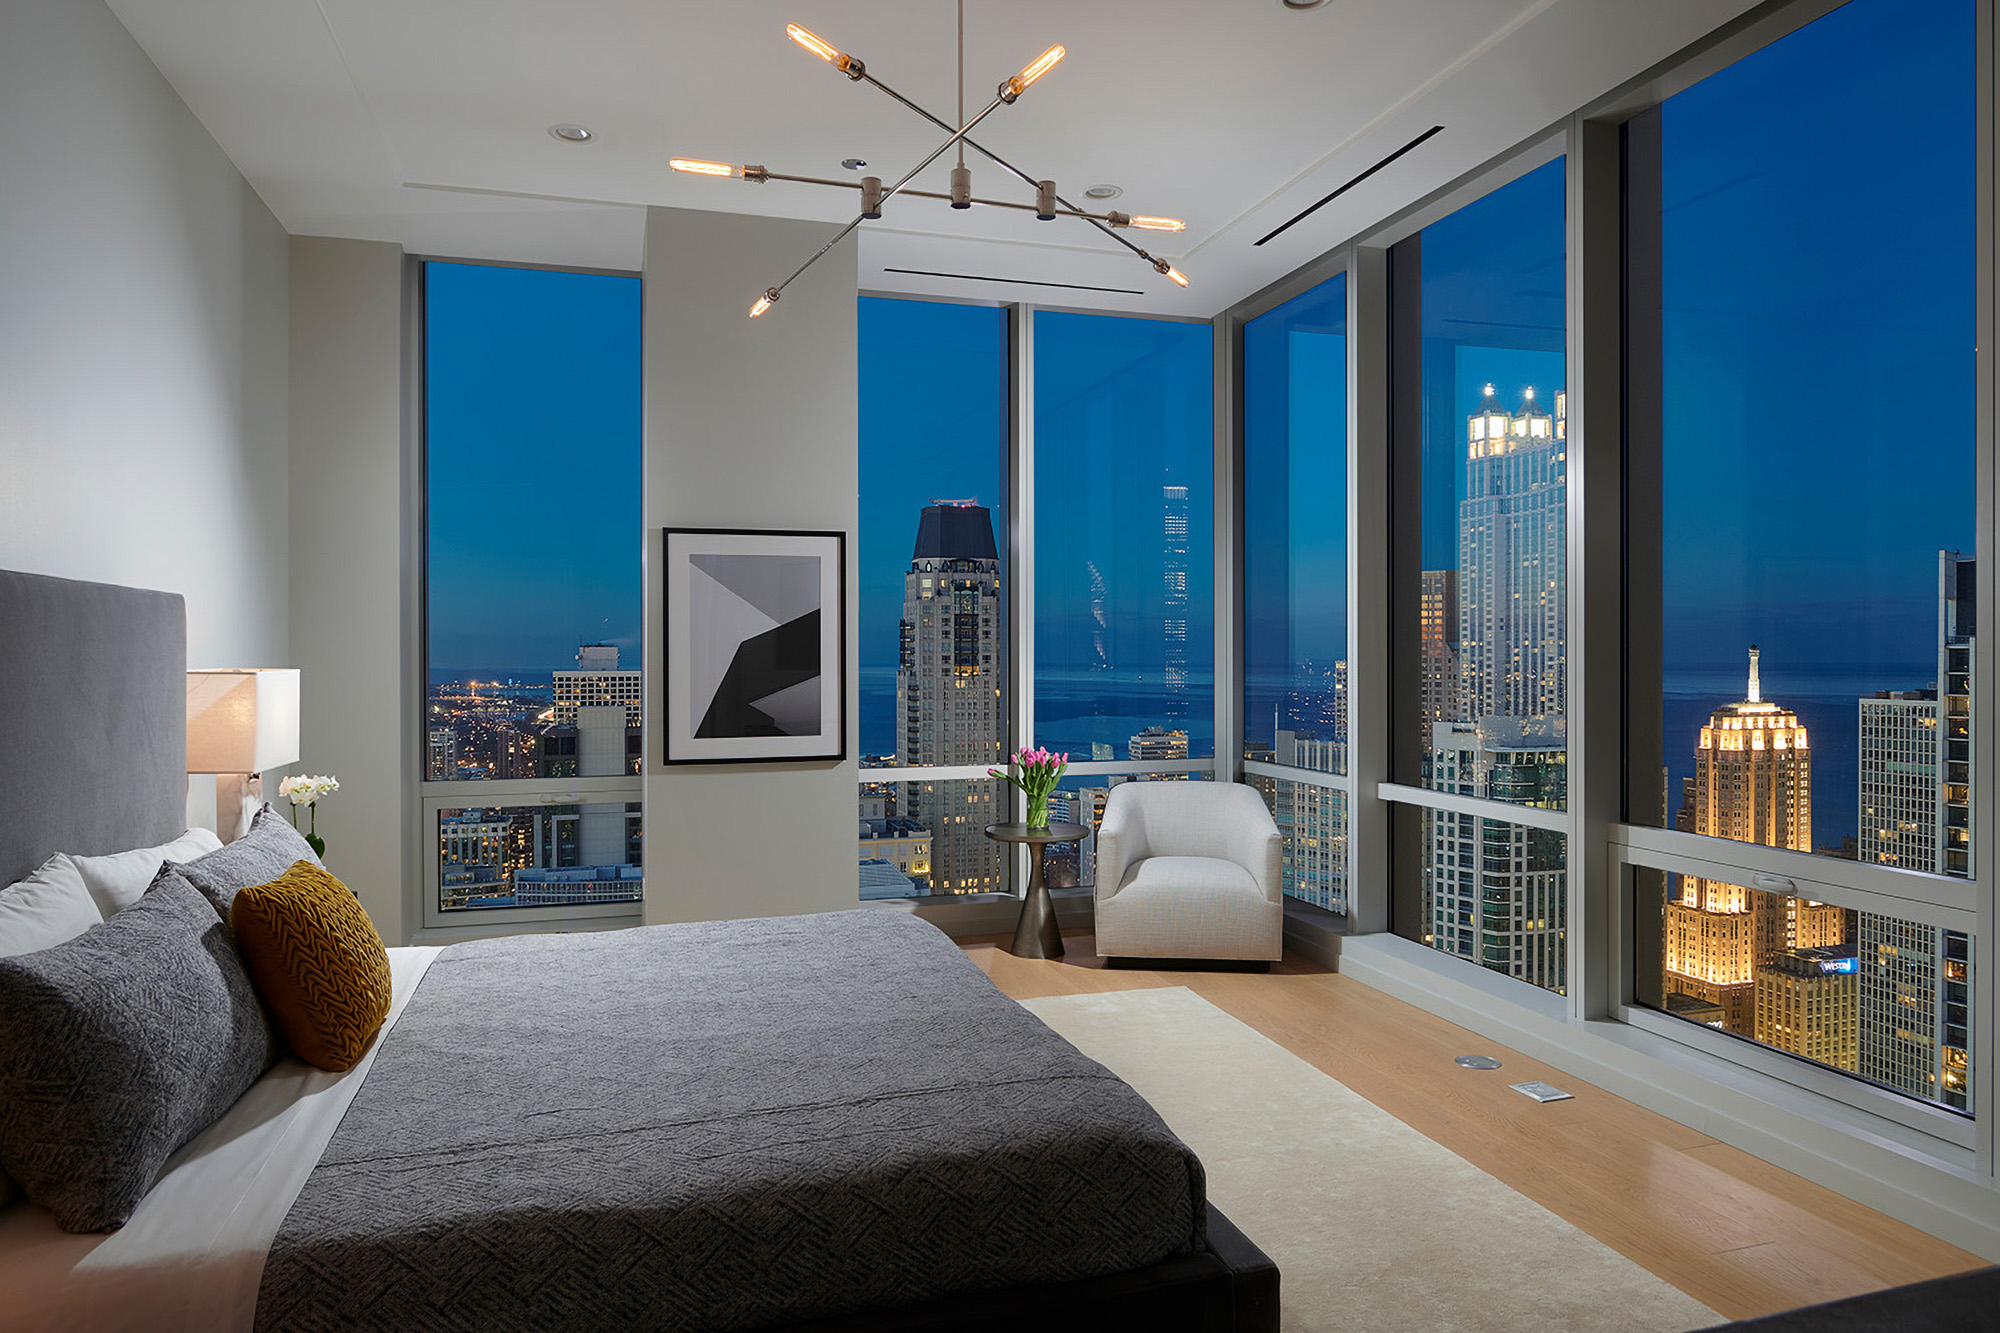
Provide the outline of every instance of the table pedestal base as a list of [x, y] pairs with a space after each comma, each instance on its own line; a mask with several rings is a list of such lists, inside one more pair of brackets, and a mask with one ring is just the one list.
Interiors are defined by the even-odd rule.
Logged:
[[1033, 850], [1035, 869], [1009, 952], [1022, 958], [1055, 959], [1064, 957], [1064, 948], [1058, 928], [1052, 899], [1042, 879], [1039, 848]]

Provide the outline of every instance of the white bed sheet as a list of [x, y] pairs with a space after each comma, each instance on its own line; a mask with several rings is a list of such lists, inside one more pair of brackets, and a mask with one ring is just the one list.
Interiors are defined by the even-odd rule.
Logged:
[[[46, 1209], [19, 1203], [0, 1211], [0, 1329], [125, 1333], [183, 1330], [200, 1333], [252, 1330], [262, 1270], [270, 1244], [365, 1078], [381, 1043], [380, 1037], [356, 1067], [343, 1074], [328, 1073], [288, 1056], [251, 1087], [223, 1117], [175, 1154], [161, 1178], [124, 1227], [112, 1233], [79, 1235], [61, 1231]], [[395, 1023], [439, 949], [431, 947], [389, 948], [394, 996], [383, 1034]]]

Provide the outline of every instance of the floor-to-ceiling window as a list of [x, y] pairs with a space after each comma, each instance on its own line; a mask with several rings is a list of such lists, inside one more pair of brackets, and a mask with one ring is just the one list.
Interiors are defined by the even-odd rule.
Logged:
[[1630, 823], [1769, 849], [1753, 855], [1710, 841], [1644, 839], [1635, 854], [1635, 990], [1645, 1006], [1951, 1109], [1969, 1111], [1974, 903], [1963, 882], [1975, 869], [1972, 695], [1977, 663], [1975, 5], [1969, 0], [1855, 0], [1669, 98], [1625, 125], [1629, 419], [1631, 757], [1627, 803]]
[[1431, 224], [1391, 249], [1393, 421], [1397, 484], [1396, 667], [1392, 772], [1412, 797], [1400, 809], [1392, 925], [1403, 936], [1549, 990], [1568, 986], [1567, 709], [1567, 472], [1565, 160], [1558, 156]]
[[1243, 487], [1241, 510], [1243, 758], [1247, 780], [1263, 793], [1284, 836], [1284, 892], [1298, 899], [1339, 914], [1347, 907], [1348, 768], [1347, 279], [1342, 273], [1244, 323], [1241, 344]]
[[422, 791], [425, 925], [457, 925], [504, 913], [510, 921], [633, 916], [642, 894], [639, 794], [640, 727], [645, 697], [641, 644], [642, 612], [640, 281], [632, 276], [428, 261], [423, 272], [423, 674]]
[[1003, 891], [1002, 855], [983, 828], [1008, 819], [1001, 783], [980, 774], [1003, 761], [1009, 730], [1010, 311], [1003, 307], [863, 297], [859, 303], [860, 445], [859, 614], [861, 786], [859, 836], [860, 894], [870, 899]]
[[[1072, 771], [1059, 790], [1058, 813], [1095, 829], [1111, 785], [1136, 778], [1179, 780], [1210, 776], [1214, 754], [1214, 335], [1210, 323], [1037, 311], [1033, 331], [1034, 457], [1033, 736], [1024, 739], [1071, 757]], [[1060, 882], [1094, 883], [1094, 838], [1083, 847], [1054, 849], [1051, 871]]]

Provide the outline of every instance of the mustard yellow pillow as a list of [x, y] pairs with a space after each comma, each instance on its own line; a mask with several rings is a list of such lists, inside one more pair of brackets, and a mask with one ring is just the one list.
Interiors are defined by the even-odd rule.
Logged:
[[303, 1059], [318, 1068], [338, 1072], [352, 1068], [366, 1052], [388, 1013], [392, 987], [390, 963], [378, 932], [352, 892], [323, 868], [301, 859], [275, 881], [239, 890], [231, 906], [230, 923], [248, 975], [288, 1045]]

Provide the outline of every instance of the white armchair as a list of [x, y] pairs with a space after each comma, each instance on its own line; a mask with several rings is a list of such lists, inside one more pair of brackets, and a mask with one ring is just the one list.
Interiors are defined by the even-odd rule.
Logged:
[[1282, 955], [1282, 838], [1260, 794], [1248, 785], [1199, 781], [1124, 782], [1110, 791], [1097, 839], [1095, 903], [1096, 948], [1100, 956], [1193, 959], [1276, 960]]

